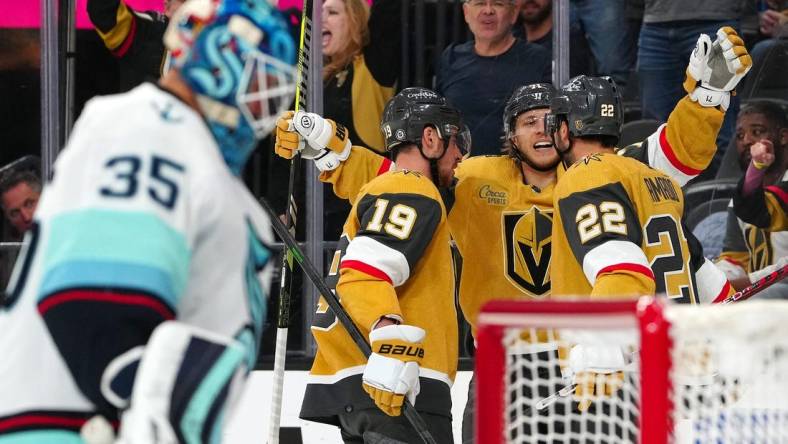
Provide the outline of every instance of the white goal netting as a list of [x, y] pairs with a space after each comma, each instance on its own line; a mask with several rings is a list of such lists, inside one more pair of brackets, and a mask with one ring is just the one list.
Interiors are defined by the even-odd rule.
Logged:
[[488, 306], [479, 318], [479, 347], [477, 355], [477, 443], [629, 443], [788, 443], [788, 383], [788, 332], [788, 301], [749, 302], [722, 306], [692, 306], [664, 305], [646, 300], [620, 303], [564, 302], [507, 302]]

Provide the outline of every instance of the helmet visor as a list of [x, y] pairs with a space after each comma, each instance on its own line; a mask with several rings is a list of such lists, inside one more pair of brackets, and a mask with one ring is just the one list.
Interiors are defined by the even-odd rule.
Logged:
[[238, 107], [249, 124], [253, 129], [257, 138], [261, 139], [268, 135], [273, 128], [279, 115], [288, 109], [293, 100], [295, 89], [295, 70], [292, 66], [259, 51], [252, 51], [246, 58], [246, 62], [239, 86], [237, 99]]
[[442, 130], [443, 136], [449, 138], [454, 136], [456, 145], [461, 152], [463, 156], [469, 156], [471, 151], [471, 134], [469, 128], [464, 123], [459, 126], [451, 124], [444, 124]]

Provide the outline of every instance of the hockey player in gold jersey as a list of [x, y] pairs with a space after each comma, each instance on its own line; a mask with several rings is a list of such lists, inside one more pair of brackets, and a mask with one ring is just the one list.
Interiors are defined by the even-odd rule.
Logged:
[[545, 124], [567, 169], [558, 183], [554, 195], [553, 256], [551, 268], [554, 296], [628, 297], [664, 293], [670, 298], [685, 302], [710, 302], [732, 292], [730, 285], [719, 270], [702, 256], [700, 245], [682, 225], [684, 200], [679, 184], [664, 173], [631, 159], [615, 155], [613, 148], [619, 139], [622, 117], [620, 94], [610, 78], [578, 76], [567, 83], [553, 100], [550, 113]]
[[[483, 304], [492, 299], [542, 298], [550, 294], [551, 280], [548, 272], [552, 247], [551, 239], [553, 187], [557, 176], [564, 171], [543, 126], [544, 117], [548, 112], [553, 89], [548, 83], [523, 86], [514, 92], [505, 109], [504, 124], [509, 150], [509, 155], [473, 157], [462, 162], [455, 171], [456, 182], [447, 190], [451, 203], [447, 208], [451, 233], [463, 258], [473, 258], [464, 262], [460, 282], [460, 303], [464, 316], [475, 332], [475, 316]], [[680, 101], [666, 123], [644, 141], [621, 150], [622, 154], [666, 171], [682, 185], [699, 174], [709, 163], [716, 149], [715, 140], [724, 116], [722, 109], [700, 106], [687, 96]], [[321, 172], [320, 180], [332, 184], [336, 195], [353, 201], [362, 186], [377, 176], [394, 168], [393, 162], [362, 147], [347, 147], [332, 141], [316, 143], [311, 136], [305, 141], [324, 150], [315, 162]], [[291, 114], [286, 114], [278, 122], [276, 150], [282, 157], [291, 157], [304, 138], [296, 131], [307, 132]]]
[[[732, 292], [731, 286], [719, 270], [702, 256], [699, 243], [682, 225], [683, 197], [679, 185], [664, 173], [615, 155], [613, 150], [621, 134], [623, 111], [620, 94], [610, 78], [578, 76], [568, 82], [551, 103], [551, 110], [545, 121], [546, 132], [551, 136], [555, 149], [568, 169], [559, 181], [554, 194], [553, 261], [551, 267], [554, 296], [627, 297], [659, 293], [684, 302], [714, 301]], [[751, 58], [741, 46], [741, 40], [730, 27], [722, 27], [713, 43], [707, 35], [701, 35], [691, 56], [684, 86], [691, 100], [711, 110], [726, 111], [732, 91], [751, 66]]]
[[[620, 94], [611, 78], [579, 76], [570, 80], [552, 101], [550, 113], [545, 120], [546, 132], [551, 135], [556, 150], [567, 169], [558, 182], [554, 194], [553, 255], [550, 273], [553, 278], [553, 297], [587, 297], [605, 299], [661, 294], [680, 302], [697, 303], [718, 300], [734, 292], [724, 273], [703, 257], [700, 244], [682, 224], [684, 201], [680, 185], [664, 173], [634, 160], [616, 155], [613, 149], [618, 140], [623, 119]], [[592, 402], [603, 397], [616, 397], [624, 383], [627, 351], [615, 344], [575, 344], [568, 353], [568, 366], [561, 371], [575, 386], [573, 407], [581, 411], [598, 406]]]
[[[449, 225], [460, 252], [465, 257], [460, 284], [460, 304], [465, 317], [474, 329], [476, 315], [483, 304], [489, 300], [549, 296], [551, 285], [548, 269], [551, 257], [552, 193], [556, 174], [560, 174], [559, 159], [543, 129], [542, 122], [548, 110], [553, 90], [549, 84], [523, 86], [513, 94], [506, 107], [504, 118], [505, 135], [510, 148], [508, 156], [483, 156], [466, 160], [455, 170], [456, 184], [448, 193], [453, 203], [448, 209]], [[707, 166], [716, 149], [714, 142], [725, 112], [717, 106], [709, 106], [688, 94], [677, 105], [667, 122], [643, 142], [626, 148], [622, 153], [667, 172], [683, 185]], [[352, 200], [362, 185], [393, 167], [392, 162], [360, 147], [346, 148], [343, 144], [315, 143], [314, 138], [307, 137], [308, 143], [323, 151], [315, 163], [322, 171], [321, 180], [333, 184], [336, 195]], [[291, 115], [286, 115], [278, 124], [276, 152], [284, 157], [291, 157], [303, 137], [295, 131], [305, 132]], [[733, 40], [733, 49], [746, 54], [743, 43]]]
[[[408, 88], [399, 93], [385, 107], [382, 126], [386, 129], [386, 147], [398, 162], [398, 169], [376, 177], [359, 189], [330, 271], [343, 307], [363, 333], [368, 333], [373, 353], [367, 361], [322, 299], [312, 329], [318, 348], [310, 374], [300, 416], [305, 419], [333, 424], [340, 427], [345, 442], [375, 442], [384, 437], [390, 442], [413, 442], [418, 437], [400, 412], [405, 398], [409, 399], [425, 420], [433, 437], [440, 443], [452, 443], [450, 388], [455, 377], [458, 357], [456, 316], [449, 236], [445, 207], [437, 186], [446, 186], [452, 179], [453, 171], [470, 145], [463, 142], [460, 113], [447, 104], [444, 98], [425, 88]], [[315, 120], [306, 124], [316, 133], [336, 133], [338, 127], [326, 121]]]

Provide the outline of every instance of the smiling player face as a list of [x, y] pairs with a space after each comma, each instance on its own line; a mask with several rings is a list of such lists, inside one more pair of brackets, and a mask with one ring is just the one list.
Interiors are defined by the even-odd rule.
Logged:
[[546, 108], [528, 110], [521, 114], [515, 119], [514, 126], [514, 134], [511, 139], [515, 149], [519, 151], [526, 164], [538, 171], [547, 171], [555, 168], [560, 160], [553, 146], [551, 139], [544, 131], [544, 117], [550, 110]]

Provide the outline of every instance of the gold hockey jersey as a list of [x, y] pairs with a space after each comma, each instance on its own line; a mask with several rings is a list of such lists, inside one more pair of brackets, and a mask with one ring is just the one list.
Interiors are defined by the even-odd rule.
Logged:
[[[438, 190], [429, 179], [418, 173], [403, 171], [395, 171], [379, 176], [361, 188], [345, 225], [340, 247], [331, 262], [329, 285], [336, 283], [336, 292], [343, 306], [365, 336], [381, 316], [390, 315], [400, 318], [402, 323], [423, 328], [427, 332], [423, 345], [425, 353], [420, 370], [420, 393], [415, 404], [416, 409], [450, 417], [451, 402], [450, 389], [455, 377], [458, 357], [458, 331], [454, 298], [454, 281], [445, 208]], [[318, 347], [309, 378], [300, 417], [337, 425], [336, 413], [356, 409], [377, 408], [369, 396], [363, 391], [361, 377], [367, 361], [321, 297], [312, 327], [312, 332]]]
[[756, 189], [751, 196], [742, 197], [741, 192], [744, 178], [742, 178], [734, 195], [734, 208], [739, 218], [760, 228], [773, 232], [788, 230], [788, 183], [785, 179], [777, 184]]
[[[485, 302], [495, 299], [541, 298], [550, 294], [551, 284], [549, 269], [552, 252], [553, 186], [539, 190], [525, 183], [517, 161], [507, 156], [482, 156], [464, 160], [456, 170], [457, 183], [453, 189], [452, 204], [448, 210], [449, 226], [458, 248], [464, 259], [459, 291], [461, 309], [475, 336], [476, 315]], [[705, 169], [716, 151], [715, 139], [725, 114], [716, 108], [705, 108], [685, 97], [677, 105], [667, 121], [643, 142], [621, 149], [619, 153], [656, 167], [666, 172], [682, 185]], [[332, 184], [336, 195], [352, 200], [362, 185], [394, 167], [391, 161], [363, 148], [353, 147], [351, 155], [335, 170], [322, 173], [321, 180]]]
[[[726, 230], [722, 252], [719, 258], [722, 262], [718, 265], [730, 269], [730, 264], [736, 267], [740, 267], [748, 273], [763, 269], [773, 264], [780, 258], [788, 256], [788, 231], [777, 231], [773, 232], [744, 221], [735, 214], [733, 200], [728, 208]], [[777, 184], [766, 187], [766, 194], [763, 189], [755, 191], [763, 194], [764, 201], [756, 197], [746, 199], [738, 204], [745, 207], [738, 209], [761, 223], [771, 225], [771, 216], [767, 216], [769, 212], [761, 206], [760, 212], [754, 208], [762, 204], [773, 207], [773, 211], [780, 208], [781, 194], [785, 197], [786, 207], [788, 207], [788, 193], [781, 191], [780, 184], [788, 191], [788, 170]], [[785, 210], [780, 209], [777, 213], [785, 214]], [[773, 203], [766, 204], [769, 200]]]
[[448, 214], [450, 230], [463, 259], [459, 297], [460, 305], [475, 337], [476, 316], [483, 304], [492, 299], [516, 299], [524, 297], [540, 298], [549, 295], [551, 286], [549, 272], [553, 213], [552, 204], [553, 184], [543, 190], [523, 183], [519, 164], [513, 158], [502, 156], [482, 156], [463, 161], [456, 170], [457, 183], [454, 189], [454, 203]]
[[682, 302], [708, 302], [732, 294], [732, 289], [722, 273], [702, 257], [700, 245], [682, 225], [684, 198], [678, 183], [662, 172], [631, 159], [607, 153], [597, 153], [585, 157], [570, 167], [556, 185], [554, 200], [553, 254], [551, 271], [554, 297], [587, 296], [602, 298], [614, 298], [661, 294]]

